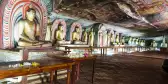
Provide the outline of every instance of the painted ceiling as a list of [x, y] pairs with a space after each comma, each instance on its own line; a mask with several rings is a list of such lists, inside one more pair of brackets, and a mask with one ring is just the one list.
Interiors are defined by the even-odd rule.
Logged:
[[55, 7], [56, 7], [55, 12], [69, 16], [74, 17], [78, 17], [93, 21], [105, 23], [119, 26], [138, 31], [143, 32], [147, 35], [145, 36], [160, 36], [164, 34], [167, 34], [168, 26], [168, 1], [166, 0], [55, 0], [57, 3]]

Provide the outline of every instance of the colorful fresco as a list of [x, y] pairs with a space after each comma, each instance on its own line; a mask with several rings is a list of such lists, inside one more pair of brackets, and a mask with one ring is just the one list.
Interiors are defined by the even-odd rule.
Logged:
[[10, 48], [14, 47], [14, 39], [13, 34], [14, 34], [13, 30], [14, 32], [14, 28], [15, 24], [21, 19], [24, 19], [25, 17], [25, 12], [27, 9], [29, 5], [29, 4], [33, 4], [32, 5], [36, 11], [37, 12], [36, 17], [36, 19], [40, 25], [40, 28], [44, 28], [39, 30], [41, 30], [40, 37], [40, 39], [44, 39], [45, 35], [46, 28], [47, 22], [47, 10], [45, 5], [43, 1], [39, 0], [8, 0], [8, 2], [5, 7], [5, 9], [3, 13], [4, 14], [3, 21], [3, 32], [2, 30], [3, 34], [2, 36], [3, 38], [3, 44], [2, 48]]

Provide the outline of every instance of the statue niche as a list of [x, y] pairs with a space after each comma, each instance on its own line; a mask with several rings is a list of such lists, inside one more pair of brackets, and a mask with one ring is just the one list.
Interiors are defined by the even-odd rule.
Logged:
[[84, 42], [84, 39], [85, 38], [86, 41], [86, 36], [87, 38], [86, 33], [85, 31], [85, 35], [84, 38], [82, 36], [82, 29], [81, 24], [75, 22], [75, 24], [74, 22], [71, 26], [70, 39], [70, 40], [72, 44], [83, 45], [87, 45], [87, 42]]
[[26, 18], [19, 21], [18, 22], [16, 25], [17, 26], [14, 26], [17, 27], [18, 31], [17, 32], [16, 28], [15, 29], [15, 36], [14, 36], [16, 43], [17, 41], [18, 46], [25, 47], [47, 47], [52, 46], [51, 43], [43, 41], [42, 41], [39, 39], [40, 35], [40, 28], [39, 23], [35, 21], [36, 16], [36, 12], [35, 9], [33, 9], [31, 5], [30, 5], [28, 9], [27, 11], [26, 9]]
[[52, 32], [53, 30], [52, 35], [52, 40], [53, 44], [60, 45], [66, 44], [70, 44], [70, 41], [66, 41], [65, 37], [66, 35], [66, 24], [64, 20], [56, 20], [53, 25], [52, 28]]

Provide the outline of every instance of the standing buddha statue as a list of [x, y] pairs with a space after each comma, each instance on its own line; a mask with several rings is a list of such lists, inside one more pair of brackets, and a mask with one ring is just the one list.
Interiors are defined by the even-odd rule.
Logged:
[[87, 42], [88, 35], [85, 27], [83, 33], [82, 31], [82, 36], [81, 41], [83, 42]]
[[51, 29], [52, 23], [50, 19], [51, 18], [48, 18], [47, 29], [45, 40], [46, 41], [51, 41]]
[[89, 40], [88, 44], [93, 47], [94, 45], [94, 32], [92, 27], [89, 33], [89, 39], [88, 42]]
[[120, 45], [119, 40], [119, 35], [116, 35], [116, 44], [119, 45]]
[[128, 45], [129, 44], [131, 47], [132, 43], [132, 39], [133, 41], [132, 37], [129, 37]]

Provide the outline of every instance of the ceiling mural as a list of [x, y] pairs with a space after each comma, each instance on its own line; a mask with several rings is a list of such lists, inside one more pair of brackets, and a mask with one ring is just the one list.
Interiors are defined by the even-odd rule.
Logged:
[[119, 26], [134, 30], [140, 31], [146, 33], [147, 36], [160, 36], [164, 33], [168, 33], [165, 31], [163, 31], [168, 29], [168, 1], [166, 0], [55, 0], [57, 1], [61, 1], [61, 2], [58, 7], [55, 11], [61, 14], [63, 14], [72, 17], [77, 17], [98, 22], [110, 24]]
[[43, 1], [45, 4], [47, 8], [48, 13], [52, 12], [53, 8], [53, 0], [43, 0]]

